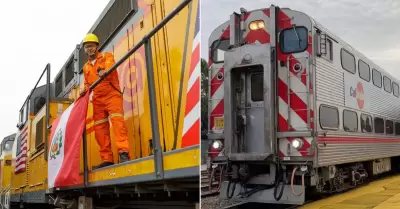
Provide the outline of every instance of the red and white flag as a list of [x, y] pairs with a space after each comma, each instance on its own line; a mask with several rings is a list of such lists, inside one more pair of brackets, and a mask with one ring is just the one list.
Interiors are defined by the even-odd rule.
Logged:
[[72, 104], [60, 115], [57, 118], [52, 124], [52, 129], [50, 137], [50, 145], [48, 155], [48, 188], [69, 186], [83, 183], [79, 175], [80, 167], [80, 148], [83, 131], [86, 125], [85, 123], [87, 112], [89, 97], [88, 91], [85, 96], [81, 97]]

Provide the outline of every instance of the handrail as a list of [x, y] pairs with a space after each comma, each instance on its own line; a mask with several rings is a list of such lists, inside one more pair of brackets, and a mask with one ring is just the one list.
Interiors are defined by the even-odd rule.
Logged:
[[183, 2], [177, 7], [166, 17], [157, 25], [146, 35], [144, 36], [142, 40], [138, 43], [131, 49], [117, 62], [107, 71], [95, 82], [90, 86], [90, 90], [91, 90], [97, 86], [103, 79], [113, 71], [142, 46], [156, 33], [163, 27], [177, 14], [186, 6], [193, 0], [183, 0]]
[[[155, 166], [155, 173], [157, 179], [163, 179], [164, 175], [162, 151], [158, 124], [157, 105], [156, 100], [155, 81], [154, 77], [152, 55], [151, 42], [151, 38], [185, 7], [193, 0], [183, 0], [174, 10], [157, 25], [147, 34], [134, 46], [117, 62], [108, 70], [96, 81], [88, 89], [93, 90], [99, 83], [119, 66], [135, 52], [141, 47], [145, 44], [145, 50], [146, 68], [148, 80], [149, 97], [150, 105], [150, 111], [152, 134], [154, 146], [153, 146]], [[87, 146], [86, 137], [84, 131], [83, 141], [84, 139], [84, 178], [85, 186], [87, 186], [88, 180], [87, 149], [86, 151]]]
[[[29, 94], [25, 101], [20, 109], [20, 113], [23, 108], [24, 108], [25, 104], [29, 103], [29, 101], [33, 93], [36, 89], [36, 88], [41, 80], [45, 72], [47, 71], [47, 81], [46, 86], [47, 84], [46, 91], [51, 89], [49, 88], [50, 78], [50, 63], [48, 63], [45, 68], [42, 72], [41, 76], [39, 78], [36, 83], [34, 87]], [[29, 114], [29, 110], [28, 108], [26, 113], [25, 113], [28, 119]], [[49, 90], [48, 95], [50, 92]], [[47, 102], [46, 103], [47, 105]]]

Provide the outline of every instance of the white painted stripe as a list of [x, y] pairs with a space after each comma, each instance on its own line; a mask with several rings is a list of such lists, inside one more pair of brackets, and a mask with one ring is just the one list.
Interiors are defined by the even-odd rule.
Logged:
[[200, 116], [200, 100], [186, 116], [184, 120], [184, 125], [183, 129], [182, 136], [192, 127], [197, 120], [199, 120]]
[[201, 35], [200, 37], [200, 33], [199, 31], [193, 40], [192, 47], [192, 51], [194, 51], [197, 46], [198, 44], [199, 46]]
[[23, 158], [18, 159], [16, 162], [17, 165], [23, 163], [25, 163], [26, 159], [26, 157], [21, 157]]
[[[283, 112], [279, 112], [286, 121], [290, 120], [290, 124], [293, 128], [294, 130], [301, 131], [308, 130], [306, 122], [302, 120], [302, 119], [295, 111], [291, 111], [292, 114], [290, 115], [290, 119], [287, 113], [287, 111], [281, 111]], [[283, 99], [279, 97], [279, 109], [282, 110], [286, 110], [288, 109], [288, 105]]]
[[24, 154], [27, 154], [27, 150], [26, 149], [24, 150], [25, 149], [21, 150], [21, 151], [18, 155], [18, 159], [19, 157], [20, 156]]
[[22, 164], [16, 167], [16, 172], [17, 172], [25, 168], [27, 166], [24, 164]]
[[[224, 83], [220, 84], [216, 91], [214, 93], [211, 97], [211, 99], [216, 100], [220, 100], [224, 98]], [[215, 86], [218, 84], [214, 84]], [[212, 84], [211, 84], [212, 86], [214, 85]], [[214, 106], [213, 108], [215, 108]]]
[[189, 79], [188, 84], [187, 91], [188, 93], [198, 78], [200, 78], [201, 66], [200, 62], [198, 62], [195, 67], [195, 68], [192, 73], [192, 74]]
[[[57, 159], [49, 159], [48, 164], [48, 187], [53, 189], [56, 178], [59, 173], [62, 166], [64, 162], [64, 152], [65, 146], [62, 146], [60, 150], [59, 156], [58, 154], [56, 158]], [[53, 137], [57, 137], [57, 132], [61, 131], [62, 139], [64, 140], [63, 143], [64, 145], [65, 143], [66, 130], [67, 126], [69, 117], [76, 103], [72, 103], [62, 114], [54, 133], [55, 133]], [[52, 137], [50, 145], [54, 143], [52, 142], [57, 139], [53, 138]], [[50, 156], [51, 149], [49, 149], [48, 154]]]
[[[291, 125], [295, 130], [299, 131], [303, 130], [307, 130], [307, 125], [300, 117], [296, 112], [292, 111], [291, 110], [292, 115], [291, 113], [290, 121]], [[284, 154], [286, 156], [288, 155], [287, 150], [288, 145], [290, 142], [285, 137], [284, 139], [280, 139], [279, 148]], [[286, 102], [281, 98], [279, 98], [279, 109], [282, 110], [287, 110], [288, 106]], [[290, 156], [302, 156], [298, 150], [292, 149], [291, 148], [291, 152]], [[287, 122], [289, 117], [288, 116], [287, 111], [279, 111], [280, 114]], [[304, 137], [305, 140], [310, 144], [311, 144], [313, 138], [311, 137]]]
[[296, 75], [291, 72], [290, 73], [290, 86], [288, 86], [288, 70], [286, 69], [284, 70], [279, 70], [278, 75], [279, 77], [288, 87], [289, 88], [306, 104], [307, 104], [307, 94], [305, 93], [307, 88], [301, 81], [301, 77], [297, 77]]

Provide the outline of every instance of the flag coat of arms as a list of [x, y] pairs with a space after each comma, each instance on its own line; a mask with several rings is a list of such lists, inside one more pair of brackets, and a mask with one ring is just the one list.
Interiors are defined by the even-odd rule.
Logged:
[[89, 97], [89, 91], [84, 96], [80, 98], [73, 103], [60, 115], [57, 118], [52, 124], [49, 147], [48, 158], [48, 187], [51, 188], [69, 186], [83, 183], [79, 175], [80, 165], [80, 150], [82, 135], [86, 124], [85, 123], [87, 112]]

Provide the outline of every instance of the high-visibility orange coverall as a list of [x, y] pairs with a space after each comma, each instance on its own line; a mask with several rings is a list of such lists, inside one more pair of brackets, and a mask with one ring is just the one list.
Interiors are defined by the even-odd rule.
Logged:
[[[103, 162], [114, 162], [111, 146], [108, 116], [110, 116], [113, 127], [114, 137], [118, 152], [129, 152], [129, 144], [124, 120], [123, 103], [123, 97], [120, 89], [117, 69], [113, 71], [93, 89], [93, 95], [92, 99], [93, 107], [93, 114], [95, 134], [96, 139], [100, 147], [100, 155]], [[84, 74], [84, 83], [86, 91], [98, 78], [99, 80], [98, 69], [109, 70], [115, 63], [113, 55], [108, 52], [103, 53], [98, 53], [94, 66], [90, 60], [83, 66]]]

